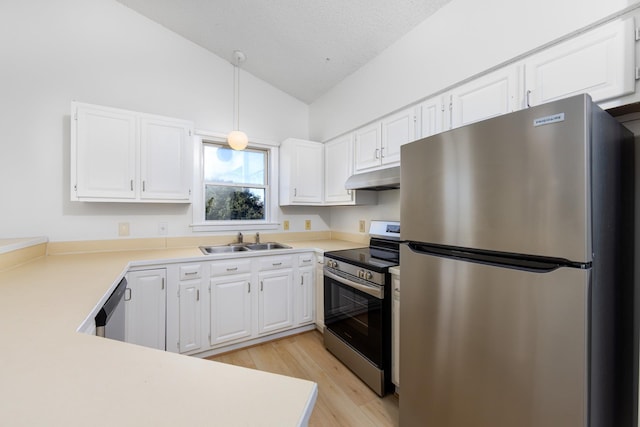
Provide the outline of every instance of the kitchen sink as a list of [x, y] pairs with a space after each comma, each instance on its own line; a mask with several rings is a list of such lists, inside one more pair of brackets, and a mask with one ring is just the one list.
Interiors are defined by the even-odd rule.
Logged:
[[200, 250], [206, 255], [213, 254], [219, 254], [250, 251], [256, 251], [280, 249], [291, 249], [291, 246], [276, 242], [267, 242], [265, 243], [248, 243], [244, 244], [236, 243], [226, 245], [206, 246], [199, 246]]
[[211, 254], [231, 253], [248, 251], [247, 247], [243, 245], [221, 245], [219, 246], [200, 246], [201, 251], [206, 255]]
[[246, 247], [251, 250], [262, 250], [283, 249], [288, 249], [292, 248], [290, 246], [275, 242], [268, 242], [266, 243], [261, 243], [247, 244]]

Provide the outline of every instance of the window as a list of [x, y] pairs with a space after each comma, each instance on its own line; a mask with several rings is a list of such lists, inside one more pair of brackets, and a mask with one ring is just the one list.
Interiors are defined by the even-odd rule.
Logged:
[[235, 151], [222, 144], [203, 142], [203, 175], [204, 197], [204, 222], [217, 221], [266, 221], [269, 203], [268, 151], [259, 149], [251, 148], [241, 151]]

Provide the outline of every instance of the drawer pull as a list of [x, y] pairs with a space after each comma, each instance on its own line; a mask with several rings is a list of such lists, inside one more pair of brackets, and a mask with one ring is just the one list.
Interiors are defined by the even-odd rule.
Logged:
[[282, 262], [277, 262], [279, 263], [272, 263], [273, 266], [278, 266], [282, 265]]
[[238, 269], [238, 267], [235, 267], [231, 268], [227, 268], [226, 271], [237, 271]]
[[192, 271], [194, 272], [185, 272], [185, 276], [194, 275], [198, 274], [198, 272], [196, 271]]
[[304, 263], [308, 263], [312, 261], [312, 259], [303, 259], [302, 262]]

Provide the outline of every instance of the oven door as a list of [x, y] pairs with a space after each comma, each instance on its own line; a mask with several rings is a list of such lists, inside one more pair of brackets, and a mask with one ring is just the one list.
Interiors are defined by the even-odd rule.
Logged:
[[381, 369], [385, 367], [386, 352], [384, 346], [388, 333], [385, 329], [385, 324], [384, 320], [388, 314], [385, 302], [385, 287], [372, 285], [360, 280], [347, 278], [339, 275], [325, 267], [324, 272], [324, 310], [326, 327], [345, 342], [364, 356], [372, 363]]

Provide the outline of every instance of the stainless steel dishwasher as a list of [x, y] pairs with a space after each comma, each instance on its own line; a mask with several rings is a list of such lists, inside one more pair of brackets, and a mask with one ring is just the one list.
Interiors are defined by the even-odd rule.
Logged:
[[116, 287], [101, 309], [95, 317], [96, 335], [121, 341], [125, 341], [125, 310], [124, 297], [127, 286], [126, 278], [123, 278]]

